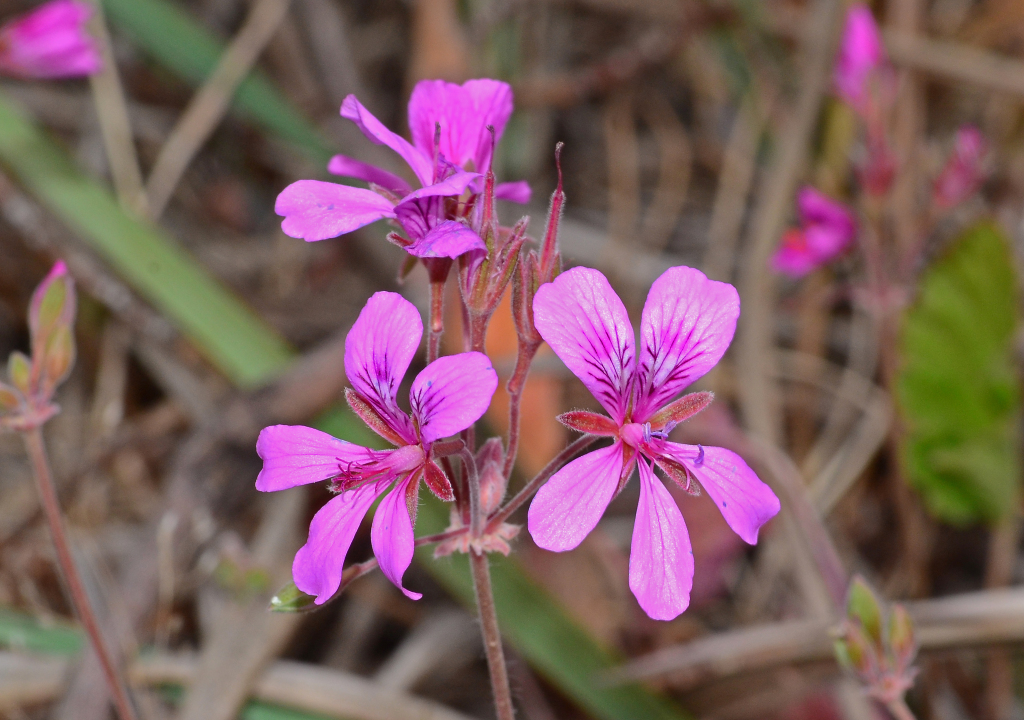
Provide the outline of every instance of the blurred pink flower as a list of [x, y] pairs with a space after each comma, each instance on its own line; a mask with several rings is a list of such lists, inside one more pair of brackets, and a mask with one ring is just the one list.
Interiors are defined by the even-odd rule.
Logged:
[[833, 73], [833, 83], [838, 96], [866, 119], [876, 117], [880, 105], [890, 103], [893, 92], [893, 75], [878, 27], [870, 10], [865, 4], [852, 5], [848, 11], [843, 34]]
[[988, 149], [987, 140], [975, 126], [965, 125], [957, 131], [954, 142], [954, 147], [945, 165], [936, 179], [933, 188], [933, 201], [940, 210], [948, 210], [965, 200], [976, 191], [984, 180], [982, 162]]
[[[380, 219], [396, 219], [413, 242], [404, 249], [418, 257], [456, 257], [470, 250], [486, 250], [483, 241], [468, 227], [454, 221], [446, 205], [465, 191], [480, 192], [482, 178], [490, 168], [493, 152], [513, 109], [512, 90], [507, 83], [489, 79], [476, 79], [459, 85], [439, 80], [423, 80], [415, 86], [408, 109], [412, 143], [389, 130], [350, 94], [341, 106], [341, 116], [354, 122], [372, 142], [392, 148], [410, 167], [423, 187], [414, 191], [405, 180], [385, 170], [340, 154], [332, 158], [327, 168], [331, 173], [365, 181], [377, 187], [369, 190], [307, 179], [292, 184], [279, 195], [275, 211], [286, 218], [281, 226], [288, 236], [314, 241], [339, 236]], [[497, 184], [494, 197], [522, 203], [529, 201], [530, 187], [524, 182]]]
[[352, 387], [345, 395], [353, 409], [372, 429], [397, 447], [392, 450], [376, 450], [355, 445], [309, 427], [277, 425], [262, 430], [256, 448], [264, 464], [255, 484], [258, 490], [268, 492], [329, 480], [336, 495], [313, 517], [307, 542], [295, 555], [292, 579], [300, 590], [316, 597], [316, 604], [323, 604], [339, 589], [346, 554], [365, 515], [377, 498], [384, 496], [373, 518], [370, 542], [383, 574], [413, 600], [421, 596], [402, 587], [402, 578], [415, 552], [413, 531], [420, 480], [444, 501], [454, 499], [450, 482], [433, 458], [433, 442], [466, 429], [484, 414], [499, 381], [486, 354], [472, 352], [442, 357], [426, 366], [414, 379], [410, 391], [411, 416], [397, 406], [396, 392], [422, 339], [422, 324], [417, 308], [396, 293], [378, 292], [368, 301], [346, 339], [345, 370]]
[[624, 306], [600, 271], [577, 267], [539, 288], [534, 300], [535, 326], [545, 341], [598, 400], [610, 416], [575, 410], [558, 418], [577, 431], [614, 438], [612, 445], [589, 452], [564, 466], [539, 490], [529, 509], [528, 526], [533, 539], [542, 548], [558, 552], [575, 549], [597, 524], [612, 498], [621, 490], [637, 466], [641, 485], [630, 558], [629, 585], [642, 608], [653, 619], [670, 620], [688, 608], [695, 561], [681, 511], [652, 468], [652, 462], [684, 489], [695, 493], [698, 479], [730, 526], [746, 543], [756, 544], [759, 528], [779, 511], [779, 500], [737, 454], [723, 448], [683, 445], [666, 440], [672, 428], [710, 403], [711, 393], [695, 393], [673, 401], [676, 395], [715, 366], [731, 342], [739, 313], [739, 295], [731, 285], [707, 279], [700, 271], [685, 267], [669, 268], [652, 286], [641, 317], [641, 354], [636, 353], [634, 331]]
[[0, 27], [0, 73], [21, 78], [63, 78], [89, 75], [99, 71], [102, 65], [99, 53], [85, 26], [93, 11], [89, 3], [78, 0], [52, 0]]
[[855, 237], [857, 226], [851, 211], [847, 207], [809, 186], [805, 186], [799, 192], [797, 201], [801, 227], [788, 230], [784, 235], [780, 246], [772, 259], [772, 269], [794, 278], [799, 278], [832, 260], [843, 252]]

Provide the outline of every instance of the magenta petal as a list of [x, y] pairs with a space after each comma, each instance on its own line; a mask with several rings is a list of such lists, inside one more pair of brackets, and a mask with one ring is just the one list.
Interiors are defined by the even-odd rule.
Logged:
[[833, 74], [833, 84], [838, 95], [849, 105], [860, 112], [865, 112], [871, 90], [869, 86], [873, 75], [887, 66], [888, 60], [878, 27], [869, 8], [860, 2], [851, 6], [848, 10], [839, 52], [836, 59]]
[[428, 232], [422, 237], [405, 248], [408, 253], [421, 258], [435, 258], [439, 257], [456, 258], [461, 255], [472, 250], [486, 251], [486, 246], [482, 239], [472, 230], [465, 225], [456, 221], [449, 220], [441, 223]]
[[674, 267], [669, 269], [654, 282], [646, 300], [641, 323], [641, 346], [639, 359], [637, 404], [633, 414], [634, 421], [642, 423], [689, 385], [713, 368], [723, 356], [733, 337], [740, 309], [738, 293], [732, 285], [711, 280], [698, 270], [687, 267]]
[[383, 498], [375, 513], [371, 529], [371, 544], [382, 573], [408, 597], [415, 600], [421, 599], [422, 595], [405, 589], [402, 584], [402, 579], [412, 560], [415, 547], [413, 528], [406, 499], [407, 491], [411, 478], [407, 478], [395, 486], [393, 490]]
[[404, 196], [410, 192], [411, 188], [405, 180], [385, 170], [344, 155], [335, 155], [330, 160], [327, 168], [329, 172], [335, 175], [363, 180], [367, 182], [375, 184], [400, 196]]
[[432, 155], [425, 155], [403, 138], [388, 129], [362, 105], [354, 95], [348, 95], [341, 106], [341, 116], [354, 122], [368, 139], [377, 144], [386, 146], [398, 153], [409, 165], [423, 185], [429, 185], [433, 179], [433, 168]]
[[681, 463], [693, 473], [719, 509], [730, 528], [748, 544], [756, 544], [760, 528], [780, 511], [780, 502], [774, 493], [754, 472], [739, 455], [721, 447], [706, 447], [667, 443], [668, 452], [672, 458]]
[[397, 405], [396, 393], [422, 338], [422, 321], [418, 311], [411, 303], [394, 292], [376, 292], [367, 302], [346, 338], [344, 363], [347, 377], [353, 388], [391, 424], [393, 430], [412, 444], [417, 441], [408, 417]]
[[423, 198], [439, 196], [459, 196], [478, 178], [482, 176], [478, 173], [472, 172], [457, 172], [441, 181], [428, 185], [413, 192], [403, 199], [403, 203]]
[[792, 278], [797, 279], [806, 275], [818, 267], [822, 263], [809, 250], [805, 241], [802, 241], [800, 245], [783, 243], [773, 256], [771, 263], [773, 269]]
[[310, 525], [307, 542], [296, 554], [292, 566], [293, 579], [298, 589], [305, 593], [316, 596], [315, 604], [320, 605], [328, 601], [338, 590], [347, 553], [365, 515], [379, 494], [374, 485], [370, 484], [334, 497], [317, 512]]
[[309, 241], [317, 241], [342, 235], [381, 219], [395, 217], [395, 209], [390, 201], [370, 190], [314, 180], [301, 180], [291, 184], [280, 193], [275, 204], [275, 213], [285, 217], [282, 223], [282, 229], [288, 236]]
[[341, 466], [365, 460], [371, 452], [365, 448], [336, 438], [326, 433], [304, 426], [275, 425], [264, 428], [260, 433], [257, 443], [257, 452], [264, 464], [255, 484], [258, 491], [271, 492], [322, 481], [339, 475]]
[[53, 0], [6, 24], [0, 30], [0, 71], [9, 75], [28, 78], [58, 78], [82, 76], [98, 72], [102, 65], [100, 54], [85, 26], [94, 9], [87, 3], [76, 0]]
[[475, 173], [459, 172], [444, 180], [412, 192], [400, 201], [395, 209], [397, 219], [411, 239], [415, 241], [422, 239], [437, 225], [443, 221], [446, 215], [445, 197], [461, 195], [479, 176]]
[[497, 199], [522, 204], [528, 204], [532, 195], [532, 189], [527, 181], [511, 182], [501, 183], [495, 186], [494, 192]]
[[[489, 167], [493, 147], [499, 141], [512, 111], [512, 93], [509, 85], [495, 80], [482, 79], [468, 81], [462, 86], [440, 80], [425, 80], [417, 83], [409, 100], [409, 125], [414, 144], [425, 156], [434, 157], [435, 132], [440, 131], [437, 150], [449, 161], [463, 168], [471, 167], [483, 173]], [[488, 125], [494, 128], [494, 137], [487, 129]]]
[[534, 319], [537, 330], [566, 366], [579, 378], [618, 424], [623, 421], [630, 398], [635, 370], [635, 337], [625, 307], [602, 273], [589, 268], [577, 267], [563, 273], [553, 282], [540, 286], [534, 300]]
[[488, 357], [480, 352], [469, 352], [438, 358], [418, 374], [411, 386], [410, 399], [412, 414], [420, 429], [422, 440], [426, 443], [455, 434], [469, 427], [481, 417], [487, 409], [498, 383], [498, 377]]
[[568, 463], [541, 487], [531, 503], [528, 513], [528, 526], [530, 534], [537, 545], [545, 549], [558, 552], [570, 550], [578, 546], [597, 524], [615, 493], [623, 467], [623, 442], [617, 441], [612, 445], [592, 451]]
[[688, 533], [683, 517], [674, 499], [646, 462], [642, 458], [638, 463], [641, 489], [633, 533], [629, 565], [629, 586], [643, 609], [653, 619], [667, 621], [673, 619], [688, 608], [694, 572], [694, 560]]
[[807, 226], [824, 226], [848, 240], [852, 238], [856, 231], [857, 224], [852, 212], [845, 204], [835, 200], [811, 186], [805, 186], [800, 189], [797, 199], [797, 204], [801, 220]]

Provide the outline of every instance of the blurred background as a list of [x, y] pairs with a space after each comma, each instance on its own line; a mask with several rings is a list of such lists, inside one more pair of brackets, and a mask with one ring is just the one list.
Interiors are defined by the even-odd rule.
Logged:
[[[338, 151], [402, 174], [401, 163], [337, 114], [350, 92], [389, 127], [405, 135], [407, 96], [417, 79], [495, 77], [513, 84], [516, 107], [495, 160], [499, 180], [529, 180], [532, 203], [501, 206], [504, 226], [528, 213], [531, 237], [542, 235], [560, 140], [567, 202], [560, 239], [564, 262], [606, 272], [636, 319], [651, 282], [670, 265], [689, 265], [739, 287], [744, 313], [732, 351], [697, 388], [716, 391], [716, 404], [675, 432], [678, 439], [728, 447], [742, 454], [782, 498], [783, 510], [751, 549], [729, 530], [709, 499], [673, 489], [693, 537], [696, 573], [691, 609], [671, 623], [647, 619], [627, 587], [628, 552], [638, 492], [633, 482], [578, 551], [556, 555], [536, 548], [525, 531], [493, 571], [519, 717], [529, 720], [679, 718], [885, 718], [832, 655], [847, 579], [861, 573], [887, 602], [904, 602], [916, 624], [920, 672], [907, 700], [918, 718], [1024, 718], [1024, 594], [1019, 515], [1021, 479], [1019, 272], [1024, 242], [1024, 3], [1019, 0], [887, 0], [873, 4], [897, 79], [887, 136], [898, 172], [884, 198], [865, 198], [858, 169], [866, 150], [860, 120], [833, 94], [832, 71], [848, 6], [835, 0], [105, 0], [90, 26], [107, 59], [103, 73], [77, 81], [0, 80], [0, 353], [28, 347], [28, 297], [57, 257], [66, 259], [80, 291], [77, 366], [57, 397], [62, 413], [45, 427], [58, 489], [88, 588], [125, 663], [143, 717], [195, 720], [449, 720], [493, 717], [486, 667], [463, 559], [419, 557], [405, 578], [425, 598], [412, 603], [377, 573], [361, 579], [317, 613], [268, 613], [327, 489], [311, 486], [270, 497], [256, 492], [255, 435], [267, 423], [311, 424], [352, 440], [366, 439], [341, 406], [344, 336], [369, 294], [388, 288], [427, 308], [427, 276], [419, 267], [399, 286], [401, 254], [378, 224], [338, 239], [309, 244], [285, 236], [273, 211], [276, 194], [298, 178], [328, 179], [326, 161]], [[21, 441], [0, 434], [0, 710], [8, 719], [102, 720], [112, 715], [103, 679], [65, 600]], [[795, 196], [805, 184], [847, 203], [880, 247], [920, 246], [913, 268], [882, 298], [856, 248], [798, 280], [774, 273], [770, 260], [786, 230], [800, 225]], [[526, 424], [513, 488], [532, 476], [571, 439], [553, 416], [594, 400], [547, 350], [534, 365], [524, 404]], [[976, 125], [988, 143], [978, 190], [939, 217], [928, 203], [959, 126]], [[491, 325], [487, 351], [506, 377], [515, 362], [515, 330], [504, 308]], [[444, 529], [447, 509], [423, 503], [417, 534]], [[500, 391], [484, 423], [504, 430], [508, 397]], [[352, 561], [370, 557], [368, 522], [353, 544]], [[0, 22], [33, 5], [2, 0]]]

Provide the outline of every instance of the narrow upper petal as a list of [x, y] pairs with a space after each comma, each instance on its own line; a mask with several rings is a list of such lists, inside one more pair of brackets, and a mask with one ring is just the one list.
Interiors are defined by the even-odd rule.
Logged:
[[380, 168], [343, 155], [335, 155], [330, 160], [327, 168], [329, 172], [335, 175], [363, 180], [375, 184], [401, 196], [408, 194], [411, 190], [410, 185], [400, 177]]
[[623, 421], [629, 401], [636, 366], [635, 337], [625, 307], [602, 273], [589, 268], [577, 267], [561, 274], [554, 282], [542, 285], [537, 292], [534, 301], [534, 319], [537, 330], [562, 361], [584, 384], [618, 424]]
[[345, 98], [341, 107], [341, 116], [354, 122], [368, 139], [377, 144], [384, 145], [395, 151], [407, 162], [423, 185], [429, 185], [433, 179], [433, 168], [432, 155], [425, 154], [412, 145], [402, 137], [389, 130], [359, 102], [353, 94]]
[[520, 204], [528, 204], [532, 195], [532, 189], [527, 181], [510, 182], [500, 183], [495, 186], [494, 194], [497, 199], [504, 200]]
[[[409, 100], [409, 123], [414, 145], [429, 158], [434, 156], [435, 133], [439, 132], [437, 150], [450, 161], [463, 168], [471, 167], [484, 173], [490, 164], [493, 146], [499, 141], [512, 111], [512, 91], [507, 83], [489, 79], [469, 80], [462, 86], [440, 80], [425, 80], [417, 83]], [[493, 126], [494, 136], [486, 129]]]
[[652, 286], [644, 307], [641, 324], [641, 342], [637, 378], [637, 404], [633, 414], [634, 421], [642, 423], [689, 385], [702, 376], [718, 363], [733, 338], [739, 313], [739, 297], [733, 285], [710, 280], [698, 270], [687, 267], [672, 267], [661, 275]]
[[443, 222], [436, 226], [404, 249], [409, 253], [419, 258], [435, 258], [439, 257], [456, 258], [461, 255], [472, 250], [486, 251], [486, 245], [478, 234], [460, 222], [449, 220]]
[[640, 481], [640, 496], [633, 533], [629, 565], [629, 585], [640, 605], [649, 616], [657, 620], [672, 620], [688, 608], [694, 572], [694, 560], [689, 536], [682, 514], [673, 498], [645, 460], [638, 461]]
[[579, 545], [597, 524], [615, 494], [623, 466], [623, 442], [617, 441], [612, 445], [587, 453], [564, 466], [541, 487], [531, 503], [528, 513], [528, 526], [530, 534], [538, 546], [556, 552], [571, 550]]
[[730, 528], [749, 544], [756, 544], [760, 527], [780, 511], [780, 502], [772, 490], [762, 481], [739, 455], [724, 448], [683, 445], [675, 443], [666, 443], [667, 453], [671, 458], [681, 463], [694, 474], [720, 511]]
[[282, 229], [288, 236], [309, 241], [317, 241], [342, 235], [381, 219], [395, 217], [395, 209], [391, 202], [371, 190], [315, 180], [301, 180], [291, 184], [280, 193], [275, 204], [275, 212], [285, 218], [282, 223]]
[[257, 443], [257, 452], [264, 464], [256, 482], [256, 488], [265, 493], [326, 480], [341, 474], [343, 466], [367, 461], [372, 453], [366, 448], [341, 440], [321, 431], [303, 426], [274, 425], [264, 428], [260, 433]]
[[307, 542], [296, 554], [292, 566], [293, 579], [298, 589], [307, 594], [316, 596], [315, 604], [320, 605], [328, 601], [338, 590], [347, 553], [365, 515], [379, 494], [373, 483], [344, 493], [333, 498], [318, 511], [311, 522]]
[[422, 322], [418, 310], [409, 302], [396, 293], [378, 292], [369, 299], [346, 338], [345, 369], [347, 377], [352, 386], [391, 426], [394, 431], [410, 443], [416, 442], [408, 416], [397, 405], [396, 392], [419, 346], [422, 335]]
[[413, 416], [417, 422], [424, 442], [429, 442], [455, 434], [469, 427], [481, 417], [487, 409], [498, 384], [498, 377], [488, 357], [480, 352], [469, 352], [439, 358], [422, 370], [413, 382], [410, 392], [410, 402]]
[[407, 502], [407, 492], [413, 479], [411, 476], [396, 484], [393, 490], [383, 498], [375, 513], [371, 529], [371, 543], [382, 573], [408, 597], [415, 600], [420, 599], [423, 595], [405, 589], [402, 584], [402, 579], [412, 560], [415, 547], [412, 521]]

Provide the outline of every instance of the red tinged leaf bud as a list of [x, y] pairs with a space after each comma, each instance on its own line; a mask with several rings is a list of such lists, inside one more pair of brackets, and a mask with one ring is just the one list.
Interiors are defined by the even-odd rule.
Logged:
[[21, 394], [13, 387], [0, 382], [0, 411], [9, 411], [14, 410], [20, 407], [22, 402]]
[[916, 655], [917, 648], [912, 620], [903, 605], [895, 604], [892, 609], [889, 619], [887, 636], [888, 644], [896, 664], [898, 672], [902, 674], [906, 672]]
[[847, 604], [847, 616], [849, 620], [858, 623], [865, 636], [878, 648], [882, 648], [882, 612], [877, 598], [865, 581], [862, 577], [856, 576], [853, 580], [849, 590]]
[[504, 452], [501, 440], [497, 438], [490, 438], [484, 445], [477, 454], [476, 462], [479, 469], [480, 496], [481, 510], [486, 518], [497, 510], [506, 492], [507, 480], [503, 473]]
[[31, 362], [24, 354], [18, 351], [13, 351], [9, 357], [8, 364], [8, 376], [13, 386], [25, 396], [31, 396]]
[[557, 417], [558, 421], [567, 427], [578, 432], [590, 435], [609, 436], [617, 436], [619, 428], [617, 424], [610, 418], [593, 412], [578, 410], [561, 414]]
[[705, 409], [714, 399], [714, 393], [709, 391], [702, 391], [685, 395], [661, 409], [650, 420], [651, 430], [661, 430], [667, 427], [673, 427], [677, 424], [690, 418]]

